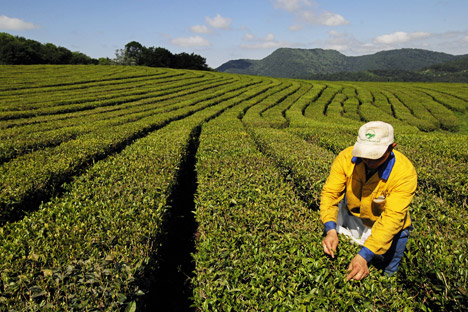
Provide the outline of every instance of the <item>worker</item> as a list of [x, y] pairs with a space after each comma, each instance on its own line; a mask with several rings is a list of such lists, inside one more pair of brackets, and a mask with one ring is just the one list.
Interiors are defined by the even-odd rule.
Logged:
[[390, 124], [379, 121], [373, 121], [360, 126], [356, 143], [340, 152], [332, 164], [330, 173], [321, 193], [320, 216], [325, 228], [326, 235], [322, 242], [324, 252], [334, 258], [339, 241], [338, 234], [344, 233], [350, 236], [362, 246], [360, 250], [348, 266], [347, 279], [361, 280], [369, 274], [368, 263], [372, 260], [381, 263], [385, 274], [390, 275], [396, 272], [404, 253], [409, 233], [412, 228], [409, 210], [409, 206], [417, 186], [417, 175], [414, 167], [408, 158], [393, 148], [397, 145], [394, 141], [394, 129]]

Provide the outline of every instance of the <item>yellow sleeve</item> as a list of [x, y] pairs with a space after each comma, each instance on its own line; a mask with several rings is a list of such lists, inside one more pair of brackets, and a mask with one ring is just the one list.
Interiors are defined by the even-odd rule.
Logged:
[[320, 218], [324, 225], [327, 222], [332, 221], [336, 222], [338, 214], [338, 206], [339, 202], [343, 199], [346, 185], [346, 158], [344, 152], [341, 152], [335, 159], [331, 167], [330, 173], [323, 188], [321, 193], [320, 212]]
[[363, 245], [376, 254], [384, 254], [390, 247], [394, 236], [399, 232], [404, 229], [405, 224], [410, 224], [409, 217], [409, 206], [415, 192], [417, 185], [417, 175], [415, 170], [412, 166], [405, 168], [405, 174], [401, 174], [395, 179], [396, 181], [395, 185], [390, 191], [387, 197], [384, 210], [372, 227], [372, 234]]

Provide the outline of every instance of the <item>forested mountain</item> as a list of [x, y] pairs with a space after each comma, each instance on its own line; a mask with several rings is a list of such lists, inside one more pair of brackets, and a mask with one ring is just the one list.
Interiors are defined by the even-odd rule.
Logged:
[[[445, 81], [449, 81], [455, 72], [463, 71], [463, 57], [448, 54], [418, 49], [402, 49], [379, 52], [371, 55], [357, 56], [346, 56], [335, 50], [313, 49], [301, 49], [279, 48], [270, 55], [261, 60], [234, 60], [221, 65], [217, 70], [223, 72], [290, 78], [340, 80], [364, 80], [387, 81], [417, 81], [436, 80], [440, 77], [444, 77]], [[438, 70], [443, 72], [444, 68], [451, 68], [451, 74], [435, 74]], [[440, 67], [443, 63], [448, 63], [447, 67]], [[457, 76], [464, 77], [463, 73]]]
[[457, 82], [468, 83], [468, 56], [462, 56], [455, 59], [455, 60], [430, 66], [419, 70], [413, 71], [395, 69], [385, 70], [374, 70], [355, 72], [342, 72], [330, 74], [316, 74], [309, 77], [310, 79], [340, 81], [338, 80], [357, 81], [387, 81], [410, 82]]
[[463, 71], [468, 71], [468, 56], [465, 55], [465, 56], [457, 58], [455, 60], [431, 66], [426, 69], [427, 71], [435, 73], [445, 73], [454, 72], [452, 73]]

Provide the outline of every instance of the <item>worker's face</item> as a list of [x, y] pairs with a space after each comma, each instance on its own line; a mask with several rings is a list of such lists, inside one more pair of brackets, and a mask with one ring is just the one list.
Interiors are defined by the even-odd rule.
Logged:
[[362, 158], [362, 160], [368, 169], [376, 169], [386, 161], [390, 155], [393, 149], [396, 145], [396, 143], [395, 143], [391, 145], [390, 145], [386, 152], [385, 152], [383, 156], [377, 159], [372, 159]]

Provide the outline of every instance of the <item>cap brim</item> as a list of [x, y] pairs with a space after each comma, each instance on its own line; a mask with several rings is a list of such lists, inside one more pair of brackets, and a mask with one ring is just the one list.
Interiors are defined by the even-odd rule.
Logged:
[[386, 151], [389, 147], [386, 145], [382, 145], [368, 144], [361, 142], [356, 142], [353, 149], [352, 154], [355, 157], [357, 157], [369, 159], [377, 159], [383, 156]]

